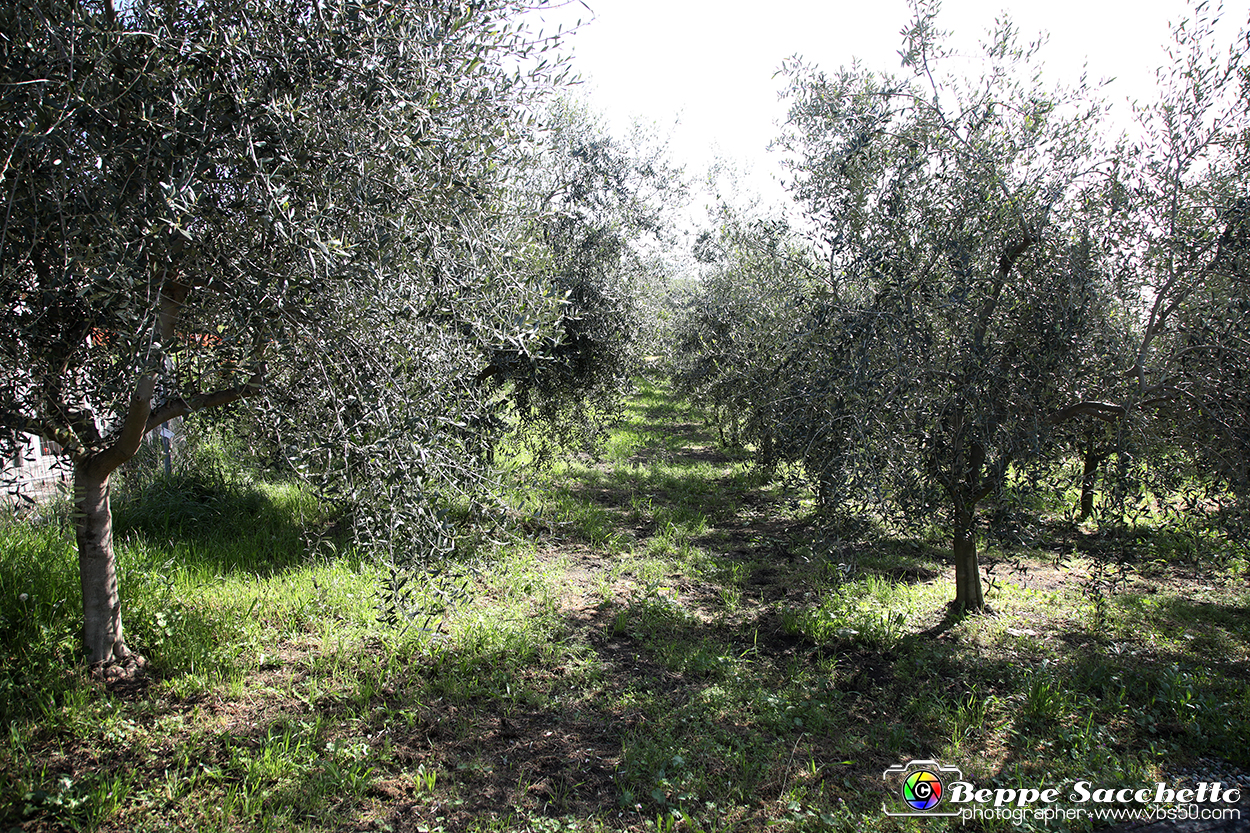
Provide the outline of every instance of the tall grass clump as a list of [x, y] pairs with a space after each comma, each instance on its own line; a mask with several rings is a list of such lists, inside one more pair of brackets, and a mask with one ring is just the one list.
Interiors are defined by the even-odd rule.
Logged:
[[125, 589], [132, 641], [162, 675], [194, 675], [206, 683], [237, 678], [254, 659], [266, 654], [253, 631], [259, 622], [283, 632], [308, 626], [311, 611], [328, 607], [330, 578], [313, 579], [303, 574], [316, 563], [326, 564], [346, 552], [337, 511], [310, 489], [296, 483], [268, 482], [246, 467], [245, 451], [208, 432], [191, 434], [174, 471], [165, 473], [159, 461], [144, 460], [124, 478], [115, 515], [120, 577]]
[[22, 517], [8, 511], [0, 515], [0, 726], [21, 719], [33, 719], [56, 708], [68, 685], [64, 670], [77, 662], [80, 656], [78, 623], [82, 615], [73, 533], [66, 521], [64, 502], [42, 508], [32, 516]]
[[[237, 677], [247, 630], [264, 612], [260, 591], [272, 606], [280, 596], [292, 604], [295, 589], [260, 588], [256, 581], [298, 571], [313, 561], [344, 552], [335, 511], [309, 489], [290, 483], [266, 482], [246, 467], [245, 451], [223, 441], [212, 430], [186, 429], [172, 456], [172, 471], [166, 471], [162, 448], [152, 443], [120, 472], [113, 487], [114, 541], [125, 608], [124, 625], [132, 647], [149, 658], [157, 675], [196, 674], [207, 680]], [[20, 516], [10, 510], [0, 521], [0, 721], [39, 719], [77, 684], [73, 670], [83, 663], [80, 649], [81, 603], [70, 503], [62, 496]]]

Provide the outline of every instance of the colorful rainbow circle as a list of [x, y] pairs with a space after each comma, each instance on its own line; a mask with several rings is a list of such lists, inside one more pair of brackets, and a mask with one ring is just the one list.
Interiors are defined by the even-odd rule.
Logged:
[[943, 790], [942, 782], [936, 774], [927, 770], [919, 770], [910, 774], [904, 782], [902, 788], [902, 796], [906, 803], [914, 809], [920, 811], [927, 811], [932, 809], [940, 803]]

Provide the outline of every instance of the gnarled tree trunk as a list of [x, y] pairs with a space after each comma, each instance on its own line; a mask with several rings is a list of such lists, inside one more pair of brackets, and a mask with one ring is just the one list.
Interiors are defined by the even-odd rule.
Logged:
[[987, 452], [982, 444], [963, 435], [964, 419], [961, 413], [956, 420], [955, 445], [961, 451], [956, 455], [948, 490], [952, 501], [953, 541], [953, 558], [955, 563], [956, 596], [953, 604], [957, 609], [965, 611], [980, 611], [986, 607], [976, 547], [975, 516], [977, 504], [992, 491], [983, 481]]
[[1083, 450], [1083, 466], [1079, 507], [1079, 519], [1084, 520], [1090, 517], [1093, 512], [1095, 489], [1097, 483], [1099, 468], [1106, 455], [1098, 453], [1097, 447], [1093, 439], [1089, 438]]
[[956, 574], [956, 596], [954, 602], [955, 607], [967, 611], [976, 611], [985, 608], [985, 602], [979, 568], [975, 536], [973, 528], [973, 512], [971, 508], [967, 510], [956, 512], [953, 551]]
[[131, 656], [125, 644], [121, 616], [121, 607], [113, 543], [111, 509], [109, 499], [109, 473], [100, 474], [97, 467], [88, 462], [76, 464], [74, 474], [74, 515], [84, 616], [83, 642], [88, 654], [88, 661], [91, 665], [122, 663]]

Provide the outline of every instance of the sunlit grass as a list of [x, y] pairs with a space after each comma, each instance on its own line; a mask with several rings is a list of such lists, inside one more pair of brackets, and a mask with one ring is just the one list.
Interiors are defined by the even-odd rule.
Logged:
[[699, 418], [657, 387], [643, 384], [599, 458], [514, 462], [508, 494], [517, 533], [476, 560], [468, 595], [442, 614], [391, 630], [377, 620], [382, 567], [358, 557], [336, 537], [333, 511], [299, 488], [237, 480], [118, 508], [117, 542], [128, 640], [152, 663], [145, 689], [112, 691], [88, 680], [77, 647], [77, 577], [72, 535], [55, 511], [43, 522], [9, 522], [0, 531], [0, 699], [7, 729], [0, 766], [12, 782], [0, 796], [0, 821], [110, 830], [333, 830], [401, 823], [430, 830], [918, 830], [881, 814], [883, 769], [916, 757], [956, 764], [979, 786], [1061, 784], [1079, 777], [1110, 785], [1150, 782], [1201, 756], [1245, 767], [1250, 704], [1243, 673], [1250, 659], [1250, 597], [1235, 561], [1209, 563], [1200, 581], [1178, 577], [1173, 563], [1132, 569], [1131, 581], [1100, 597], [1083, 591], [1097, 564], [1079, 552], [1056, 564], [1054, 553], [984, 550], [997, 563], [989, 616], [951, 616], [949, 556], [939, 538], [897, 538], [874, 526], [862, 540], [826, 530], [803, 495], [718, 448]]

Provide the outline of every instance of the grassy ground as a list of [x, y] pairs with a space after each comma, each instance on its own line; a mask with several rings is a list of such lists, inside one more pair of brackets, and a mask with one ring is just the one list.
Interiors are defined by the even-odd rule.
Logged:
[[[12, 522], [0, 529], [0, 772], [0, 829], [199, 830], [870, 830], [945, 829], [946, 821], [909, 822], [884, 817], [886, 768], [923, 757], [957, 767], [979, 787], [1183, 784], [1189, 771], [1206, 768], [1237, 778], [1250, 766], [1250, 602], [1244, 561], [1140, 564], [1119, 594], [1089, 595], [1087, 562], [1035, 552], [996, 570], [995, 614], [957, 619], [945, 615], [954, 584], [940, 540], [850, 539], [812, 517], [804, 498], [717, 447], [695, 414], [644, 385], [602, 457], [513, 471], [516, 535], [485, 568], [472, 597], [436, 627], [399, 634], [376, 624], [377, 569], [335, 548], [333, 518], [298, 489], [227, 481], [182, 485], [118, 511], [117, 528], [129, 640], [153, 661], [148, 679], [105, 687], [76, 667], [76, 581], [71, 534], [60, 521]], [[977, 823], [977, 829], [1014, 829], [1010, 822]]]

